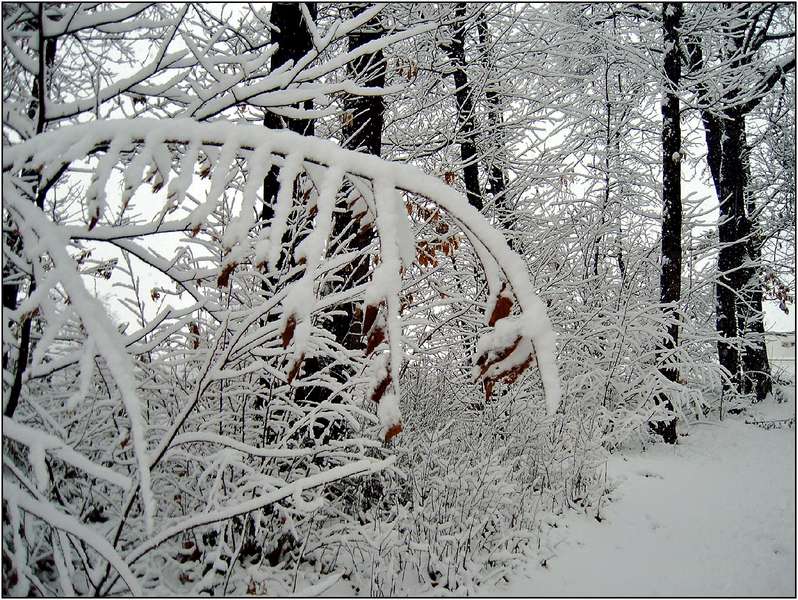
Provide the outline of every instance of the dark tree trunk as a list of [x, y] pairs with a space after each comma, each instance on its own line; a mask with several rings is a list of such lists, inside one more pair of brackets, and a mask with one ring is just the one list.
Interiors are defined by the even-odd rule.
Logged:
[[701, 110], [707, 148], [707, 161], [710, 172], [717, 197], [721, 197], [720, 181], [721, 179], [720, 171], [721, 167], [721, 140], [723, 129], [722, 123], [719, 117], [708, 110]]
[[[380, 96], [347, 96], [345, 100], [344, 147], [377, 156], [381, 155], [382, 135], [384, 115], [384, 99]], [[385, 86], [386, 65], [383, 51], [379, 50], [375, 53], [364, 55], [348, 65], [348, 75], [360, 84], [369, 87], [381, 87]], [[365, 349], [361, 325], [354, 315], [356, 307], [354, 303], [346, 303], [338, 307], [343, 313], [333, 315], [332, 328], [336, 340], [348, 349]], [[381, 20], [377, 17], [348, 35], [348, 47], [350, 51], [379, 38], [383, 35]], [[340, 235], [351, 222], [351, 213], [347, 211], [345, 206], [338, 206], [344, 210], [335, 212], [332, 237]], [[365, 256], [354, 268], [350, 281], [354, 283], [366, 281], [370, 270], [369, 262]], [[350, 249], [354, 251], [365, 249], [371, 242], [372, 235], [366, 230], [351, 238]], [[353, 15], [358, 15], [366, 9], [369, 5], [353, 5]]]
[[[272, 42], [277, 43], [278, 48], [271, 58], [270, 66], [272, 72], [290, 60], [296, 62], [313, 48], [312, 36], [305, 22], [301, 9], [301, 3], [276, 2], [272, 6], [269, 22], [280, 30], [272, 32]], [[287, 129], [303, 135], [313, 136], [315, 132], [315, 121], [311, 119], [301, 119], [282, 117], [266, 109], [264, 117], [264, 126], [274, 129]], [[279, 187], [277, 179], [280, 170], [273, 166], [264, 180], [264, 201], [261, 216], [264, 220], [274, 217], [274, 203]], [[317, 16], [317, 5], [313, 3], [305, 3], [312, 18]], [[313, 100], [306, 100], [301, 107], [309, 110], [313, 108]]]
[[[343, 130], [345, 147], [377, 156], [381, 155], [382, 135], [384, 115], [384, 99], [380, 96], [347, 96], [345, 100], [346, 118]], [[364, 55], [348, 65], [349, 76], [362, 85], [370, 87], [383, 87], [385, 83], [386, 65], [383, 52], [380, 50], [375, 53]], [[338, 342], [348, 349], [364, 349], [366, 344], [362, 338], [361, 324], [354, 317], [355, 304], [348, 303], [340, 307], [345, 314], [335, 315], [333, 319], [333, 332]], [[384, 34], [379, 17], [371, 20], [358, 30], [351, 32], [348, 38], [348, 50], [353, 50], [365, 44], [378, 39]], [[333, 237], [341, 234], [352, 219], [348, 210], [335, 213], [333, 228]], [[351, 282], [365, 281], [370, 271], [368, 260], [363, 259], [354, 267]], [[362, 250], [370, 244], [372, 236], [366, 231], [354, 237], [350, 243], [351, 250]], [[369, 5], [353, 5], [353, 15], [358, 15], [366, 9]]]
[[461, 159], [463, 164], [463, 174], [468, 202], [478, 210], [482, 211], [484, 206], [480, 189], [478, 170], [478, 160], [476, 144], [476, 121], [473, 103], [473, 95], [465, 69], [466, 65], [465, 46], [466, 22], [466, 3], [456, 3], [454, 14], [458, 24], [452, 33], [451, 43], [445, 47], [452, 65], [454, 78], [458, 120], [458, 132], [460, 136]]
[[[278, 29], [272, 31], [272, 42], [279, 45], [270, 60], [270, 69], [274, 71], [290, 60], [295, 63], [313, 48], [312, 36], [303, 17], [300, 3], [277, 2], [271, 5], [270, 22]], [[303, 135], [313, 135], [315, 131], [315, 122], [311, 119], [299, 119], [282, 117], [266, 109], [264, 116], [264, 126], [273, 129], [287, 129]], [[263, 201], [260, 216], [264, 223], [274, 217], [274, 205], [279, 189], [278, 177], [280, 168], [272, 166], [264, 179], [263, 186]], [[275, 279], [270, 278], [261, 282], [261, 287], [266, 293], [278, 283]], [[306, 3], [310, 16], [315, 19], [317, 12], [317, 4]], [[254, 402], [254, 409], [261, 409], [265, 403], [261, 397]], [[302, 103], [302, 108], [313, 109], [312, 99]], [[286, 243], [290, 238], [290, 234], [287, 230], [281, 242]], [[279, 259], [280, 263], [293, 254], [289, 252]], [[267, 378], [261, 377], [260, 381], [261, 385], [268, 385]], [[277, 320], [277, 316], [269, 314], [267, 321]]]
[[[755, 200], [749, 188], [749, 169], [746, 145], [745, 118], [759, 103], [768, 91], [796, 66], [794, 58], [764, 73], [752, 69], [749, 73], [759, 79], [739, 78], [740, 84], [727, 88], [720, 102], [711, 99], [705, 83], [700, 80], [696, 88], [700, 104], [707, 145], [707, 160], [720, 205], [718, 270], [719, 275], [716, 287], [716, 326], [719, 334], [718, 351], [720, 364], [729, 372], [732, 381], [724, 383], [724, 393], [735, 391], [746, 393], [755, 392], [757, 399], [763, 399], [772, 387], [770, 369], [764, 342], [764, 326], [762, 320], [762, 283], [758, 275], [761, 265], [761, 248], [756, 221]], [[756, 52], [766, 40], [773, 10], [750, 12], [751, 5], [740, 5], [741, 16], [724, 26], [724, 53], [730, 67], [736, 69], [750, 67]], [[700, 73], [704, 63], [700, 42], [692, 40], [687, 46], [690, 65]], [[737, 342], [741, 336], [751, 345], [745, 349], [741, 360]], [[749, 101], [740, 102], [740, 95], [749, 94], [752, 89], [757, 92]], [[767, 19], [763, 29], [754, 34], [762, 19]]]
[[[718, 279], [715, 287], [716, 329], [721, 339], [717, 342], [719, 363], [729, 374], [731, 380], [723, 383], [723, 395], [735, 392], [739, 383], [739, 355], [734, 341], [737, 336], [736, 292], [738, 288], [733, 269], [740, 264], [737, 255], [740, 248], [735, 243], [738, 238], [738, 215], [735, 211], [734, 194], [729, 192], [735, 187], [728, 177], [739, 177], [742, 164], [733, 145], [734, 141], [726, 137], [728, 131], [734, 137], [737, 128], [736, 143], [740, 143], [739, 128], [732, 125], [734, 118], [728, 111], [717, 111], [709, 105], [709, 97], [706, 85], [702, 83], [697, 88], [699, 100], [704, 106], [701, 111], [707, 149], [707, 162], [719, 203], [718, 239], [719, 249], [717, 266], [718, 270]], [[700, 42], [691, 42], [689, 46], [691, 67], [700, 71], [705, 65]], [[731, 152], [727, 157], [723, 152]], [[742, 198], [742, 187], [739, 194]]]
[[[666, 50], [664, 56], [664, 68], [667, 80], [662, 107], [663, 122], [662, 135], [663, 198], [660, 288], [660, 299], [664, 306], [665, 317], [668, 321], [667, 331], [661, 352], [665, 363], [660, 369], [661, 373], [671, 381], [677, 381], [679, 377], [678, 368], [672, 364], [673, 354], [678, 345], [679, 333], [679, 318], [676, 307], [681, 298], [682, 253], [681, 240], [682, 218], [681, 183], [681, 145], [680, 104], [678, 91], [681, 75], [681, 65], [679, 53], [679, 32], [683, 11], [681, 3], [664, 3], [663, 8], [663, 33]], [[668, 421], [661, 421], [654, 424], [653, 429], [668, 443], [675, 443], [677, 439], [675, 418]], [[672, 402], [663, 394], [656, 402], [664, 404], [668, 410], [673, 411]]]
[[740, 144], [744, 143], [742, 132], [743, 116], [727, 111], [721, 142], [721, 154], [719, 210], [720, 214], [718, 227], [719, 241], [718, 266], [719, 278], [716, 287], [716, 326], [721, 338], [718, 342], [719, 363], [728, 371], [731, 381], [725, 385], [727, 391], [740, 388], [740, 364], [738, 348], [737, 294], [741, 288], [742, 267], [746, 257], [746, 241], [750, 228], [745, 215], [743, 163], [741, 159]]
[[[381, 152], [384, 111], [384, 99], [380, 96], [347, 96], [344, 100], [345, 109], [343, 135], [345, 148], [379, 156]], [[351, 301], [337, 306], [331, 320], [330, 329], [338, 343], [348, 350], [365, 350], [365, 345], [361, 320], [355, 316], [357, 305]], [[386, 66], [384, 53], [380, 50], [374, 53], [363, 55], [348, 65], [348, 75], [359, 84], [370, 87], [381, 87], [385, 86]], [[384, 33], [380, 18], [376, 17], [348, 35], [348, 50], [353, 50], [365, 44], [380, 38]], [[352, 214], [347, 207], [345, 194], [340, 197], [338, 209], [334, 214], [331, 238], [335, 239], [352, 225]], [[367, 281], [371, 268], [368, 255], [364, 254], [361, 259], [354, 267], [345, 285], [350, 286]], [[353, 233], [348, 242], [348, 251], [364, 250], [372, 241], [372, 230], [362, 230]], [[318, 421], [326, 431], [322, 435], [331, 438], [343, 437], [344, 424], [329, 424], [324, 420]], [[329, 389], [315, 386], [307, 391], [307, 398], [312, 401], [322, 401], [329, 398]], [[337, 365], [333, 365], [331, 374], [342, 382], [352, 375]], [[306, 370], [321, 369], [328, 362], [313, 358], [306, 361]], [[357, 15], [367, 9], [369, 5], [352, 5], [353, 15]]]
[[738, 311], [741, 316], [739, 328], [747, 343], [742, 356], [743, 376], [743, 392], [747, 394], [754, 392], [757, 401], [763, 401], [772, 389], [771, 371], [764, 338], [764, 324], [762, 303], [763, 293], [761, 277], [761, 241], [756, 210], [755, 198], [749, 187], [751, 182], [749, 155], [744, 121], [743, 124], [743, 173], [745, 180], [744, 196], [749, 227], [749, 237], [746, 245], [748, 253], [748, 266], [743, 271], [741, 277], [743, 286]]
[[[345, 147], [377, 156], [381, 155], [384, 103], [382, 96], [349, 96], [344, 100], [347, 116], [343, 130]], [[385, 85], [386, 66], [383, 50], [362, 56], [348, 64], [348, 75], [361, 85], [369, 87], [381, 87]], [[348, 37], [348, 49], [352, 51], [365, 44], [379, 39], [384, 33], [379, 17], [373, 19], [357, 30], [350, 33]], [[366, 9], [369, 5], [353, 5], [353, 16], [357, 16]]]

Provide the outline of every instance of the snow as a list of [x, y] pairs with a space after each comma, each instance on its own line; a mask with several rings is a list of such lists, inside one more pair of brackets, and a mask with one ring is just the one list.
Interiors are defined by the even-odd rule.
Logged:
[[[639, 447], [611, 456], [606, 465], [608, 492], [599, 506], [600, 523], [596, 520], [596, 507], [587, 508], [587, 514], [570, 513], [548, 532], [548, 546], [542, 545], [539, 558], [518, 572], [506, 587], [485, 590], [485, 594], [544, 596], [795, 596], [795, 431], [791, 429], [764, 429], [738, 419], [694, 424], [676, 446], [657, 444], [641, 452]], [[758, 409], [764, 417], [795, 415], [794, 405], [770, 403]]]
[[80, 402], [86, 397], [89, 391], [89, 387], [94, 373], [94, 363], [95, 350], [93, 342], [89, 340], [86, 345], [80, 359], [79, 389], [65, 401], [65, 407], [69, 410], [75, 410]]
[[401, 423], [402, 419], [397, 396], [394, 394], [385, 394], [379, 401], [377, 410], [377, 414], [381, 424], [380, 437], [384, 439], [391, 427]]
[[129, 478], [107, 467], [94, 463], [86, 457], [68, 446], [62, 441], [54, 436], [19, 423], [6, 416], [3, 416], [3, 436], [28, 446], [32, 454], [31, 461], [41, 488], [46, 489], [49, 478], [44, 460], [44, 452], [48, 451], [59, 459], [71, 464], [91, 474], [94, 478], [106, 480], [126, 490], [132, 486]]
[[[79, 539], [85, 542], [95, 550], [116, 569], [127, 585], [132, 595], [137, 596], [143, 595], [140, 586], [128, 567], [110, 543], [93, 530], [83, 524], [73, 517], [54, 508], [52, 504], [40, 502], [19, 488], [9, 478], [3, 477], [3, 497], [23, 510], [35, 515], [44, 520], [52, 526], [72, 534]], [[20, 549], [22, 544], [17, 544], [15, 534], [15, 546]], [[11, 511], [13, 515], [17, 511]]]
[[[139, 471], [145, 527], [148, 532], [152, 531], [155, 504], [150, 485], [150, 474], [147, 456], [145, 424], [141, 414], [133, 366], [129, 356], [124, 349], [124, 340], [108, 317], [101, 303], [87, 291], [73, 261], [66, 250], [67, 244], [60, 229], [32, 204], [19, 196], [4, 178], [3, 185], [3, 195], [6, 205], [22, 217], [53, 261], [53, 272], [57, 273], [62, 285], [72, 300], [72, 304], [97, 348], [103, 356], [118, 388], [130, 421], [134, 452]], [[30, 239], [31, 232], [26, 232], [26, 249], [36, 247], [35, 239]]]
[[282, 239], [287, 227], [287, 223], [293, 203], [293, 189], [294, 181], [302, 169], [302, 154], [294, 153], [287, 157], [278, 175], [279, 189], [275, 203], [274, 216], [271, 223], [268, 259], [268, 266], [270, 270], [275, 270], [282, 251]]
[[[387, 334], [390, 351], [390, 367], [392, 379], [392, 385], [397, 397], [401, 397], [400, 382], [400, 370], [402, 358], [401, 344], [402, 326], [399, 311], [398, 294], [401, 289], [401, 261], [407, 252], [406, 244], [405, 229], [400, 223], [407, 218], [392, 182], [382, 177], [374, 181], [375, 200], [378, 204], [377, 213], [377, 222], [381, 243], [381, 253], [382, 261], [375, 271], [371, 285], [379, 289], [375, 292], [369, 287], [369, 294], [385, 298], [387, 306]], [[384, 428], [392, 418], [397, 424], [400, 418], [397, 400], [383, 398], [380, 403], [388, 402], [378, 415]], [[367, 294], [367, 304], [370, 299]]]
[[763, 302], [764, 323], [766, 332], [795, 332], [796, 319], [795, 306], [793, 303], [786, 303], [789, 313], [786, 313], [778, 308], [778, 303], [771, 301]]
[[[374, 182], [375, 202], [379, 205], [377, 223], [381, 238], [383, 262], [374, 274], [366, 299], [367, 303], [384, 292], [401, 289], [399, 270], [401, 259], [411, 257], [403, 203], [396, 189], [409, 191], [434, 200], [466, 234], [474, 245], [486, 274], [491, 294], [497, 294], [500, 272], [511, 289], [528, 323], [549, 411], [554, 412], [561, 401], [561, 388], [556, 357], [556, 340], [544, 305], [534, 292], [526, 263], [509, 249], [503, 236], [458, 192], [437, 178], [430, 176], [413, 166], [385, 161], [380, 158], [346, 150], [331, 142], [302, 136], [289, 131], [274, 131], [261, 127], [220, 122], [203, 124], [186, 119], [172, 119], [167, 122], [149, 119], [103, 121], [70, 127], [40, 135], [30, 141], [8, 148], [3, 154], [3, 168], [20, 168], [27, 160], [33, 168], [50, 160], [52, 168], [70, 157], [81, 158], [100, 142], [122, 136], [130, 140], [145, 138], [145, 148], [131, 164], [131, 183], [140, 181], [141, 156], [150, 154], [159, 140], [172, 139], [192, 140], [201, 137], [205, 146], [224, 141], [208, 197], [205, 202], [192, 212], [190, 224], [196, 227], [212, 212], [224, 181], [221, 171], [237, 148], [253, 149], [263, 144], [271, 144], [274, 152], [286, 156], [279, 175], [280, 188], [268, 240], [261, 238], [255, 245], [255, 264], [267, 254], [269, 268], [274, 270], [282, 248], [282, 238], [293, 201], [293, 180], [302, 170], [303, 161], [336, 166], [350, 174], [367, 178]], [[398, 386], [398, 371], [401, 360], [401, 324], [395, 291], [387, 297], [388, 338], [391, 346], [394, 387]], [[119, 243], [138, 257], [143, 249]], [[165, 262], [150, 256], [151, 265]]]
[[180, 162], [180, 172], [178, 176], [170, 181], [167, 193], [168, 198], [173, 207], [179, 206], [183, 200], [187, 190], [193, 180], [194, 170], [194, 166], [197, 161], [199, 152], [199, 140], [195, 138], [189, 144], [187, 149]]
[[385, 460], [363, 459], [296, 480], [270, 493], [260, 495], [250, 500], [234, 504], [216, 511], [190, 516], [173, 526], [161, 530], [132, 550], [126, 557], [126, 563], [131, 564], [155, 547], [172, 537], [199, 526], [219, 521], [262, 508], [307, 489], [311, 489], [340, 479], [377, 472], [394, 463], [396, 457], [392, 456]]
[[215, 209], [226, 188], [228, 172], [231, 164], [235, 157], [238, 147], [235, 139], [231, 138], [225, 142], [219, 155], [218, 160], [213, 169], [212, 176], [211, 185], [205, 201], [192, 212], [190, 223], [192, 228], [198, 228], [204, 224]]

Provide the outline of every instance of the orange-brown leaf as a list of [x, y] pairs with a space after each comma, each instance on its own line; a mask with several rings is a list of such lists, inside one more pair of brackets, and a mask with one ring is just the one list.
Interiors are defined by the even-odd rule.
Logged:
[[514, 383], [517, 379], [535, 360], [534, 354], [530, 354], [524, 362], [515, 366], [499, 375], [504, 383], [509, 384]]
[[200, 333], [198, 325], [192, 321], [189, 325], [189, 330], [191, 334], [192, 340], [192, 345], [193, 349], [197, 349], [199, 346], [199, 335]]
[[304, 353], [302, 353], [293, 364], [291, 369], [288, 374], [287, 382], [290, 384], [296, 377], [298, 375], [299, 371], [304, 359]]
[[290, 315], [287, 321], [281, 337], [282, 341], [282, 345], [284, 349], [286, 349], [293, 337], [297, 322], [294, 316]]
[[507, 358], [516, 348], [522, 339], [519, 335], [511, 345], [496, 353], [496, 355], [493, 360], [487, 361], [489, 353], [485, 353], [480, 356], [477, 361], [477, 364], [480, 368], [479, 378], [483, 377], [489, 368], [493, 365]]
[[378, 385], [373, 391], [371, 396], [371, 400], [378, 403], [392, 381], [392, 375], [388, 374]]
[[386, 433], [384, 439], [387, 444], [391, 439], [397, 435], [402, 432], [402, 427], [401, 423], [396, 423], [389, 428]]
[[234, 262], [225, 266], [220, 274], [217, 279], [217, 286], [221, 288], [229, 286], [229, 280], [230, 276], [238, 264]]
[[490, 317], [488, 324], [490, 326], [494, 326], [497, 321], [506, 317], [510, 314], [512, 307], [512, 300], [507, 291], [507, 285], [505, 281], [503, 284]]
[[492, 394], [494, 384], [494, 380], [490, 379], [486, 379], [484, 383], [485, 398], [486, 402], [490, 399], [490, 397]]
[[376, 325], [369, 336], [366, 351], [366, 356], [370, 356], [379, 345], [385, 338], [385, 334], [384, 330], [380, 327]]

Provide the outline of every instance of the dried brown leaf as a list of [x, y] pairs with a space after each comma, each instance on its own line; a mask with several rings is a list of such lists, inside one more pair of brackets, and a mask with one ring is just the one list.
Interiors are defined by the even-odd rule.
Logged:
[[301, 353], [292, 366], [288, 374], [287, 381], [289, 384], [295, 379], [298, 374], [304, 359], [304, 353]]
[[396, 423], [389, 428], [385, 434], [384, 440], [386, 444], [393, 438], [397, 435], [403, 431], [401, 423]]
[[383, 329], [379, 326], [375, 326], [369, 336], [366, 351], [366, 356], [370, 356], [376, 349], [383, 340], [385, 340], [385, 333]]
[[217, 286], [220, 288], [227, 287], [229, 284], [229, 280], [230, 276], [235, 269], [238, 263], [234, 262], [226, 265], [222, 271], [219, 275], [217, 279]]
[[378, 403], [384, 394], [388, 387], [392, 382], [392, 375], [389, 373], [378, 385], [373, 391], [371, 396], [371, 400]]
[[513, 303], [508, 291], [507, 290], [507, 283], [504, 282], [500, 291], [488, 323], [489, 326], [494, 326], [498, 320], [505, 318], [510, 315]]
[[497, 352], [495, 356], [492, 360], [488, 361], [489, 352], [482, 354], [477, 361], [477, 365], [480, 366], [480, 373], [478, 378], [482, 378], [490, 367], [495, 364], [506, 359], [516, 348], [523, 338], [519, 335], [512, 344]]
[[294, 315], [290, 315], [287, 320], [285, 328], [282, 333], [281, 339], [283, 348], [286, 349], [293, 337], [294, 333], [297, 323]]

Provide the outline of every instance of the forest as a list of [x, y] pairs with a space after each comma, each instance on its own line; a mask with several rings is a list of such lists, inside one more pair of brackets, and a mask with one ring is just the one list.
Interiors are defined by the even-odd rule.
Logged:
[[546, 555], [549, 534], [571, 513], [600, 521], [612, 494], [605, 464], [620, 451], [667, 451], [691, 441], [696, 425], [753, 417], [760, 406], [792, 403], [794, 428], [794, 374], [768, 359], [765, 313], [774, 310], [795, 324], [795, 5], [791, 3], [3, 3], [2, 145], [2, 594], [11, 596], [226, 595], [474, 595], [511, 580], [518, 566]]

